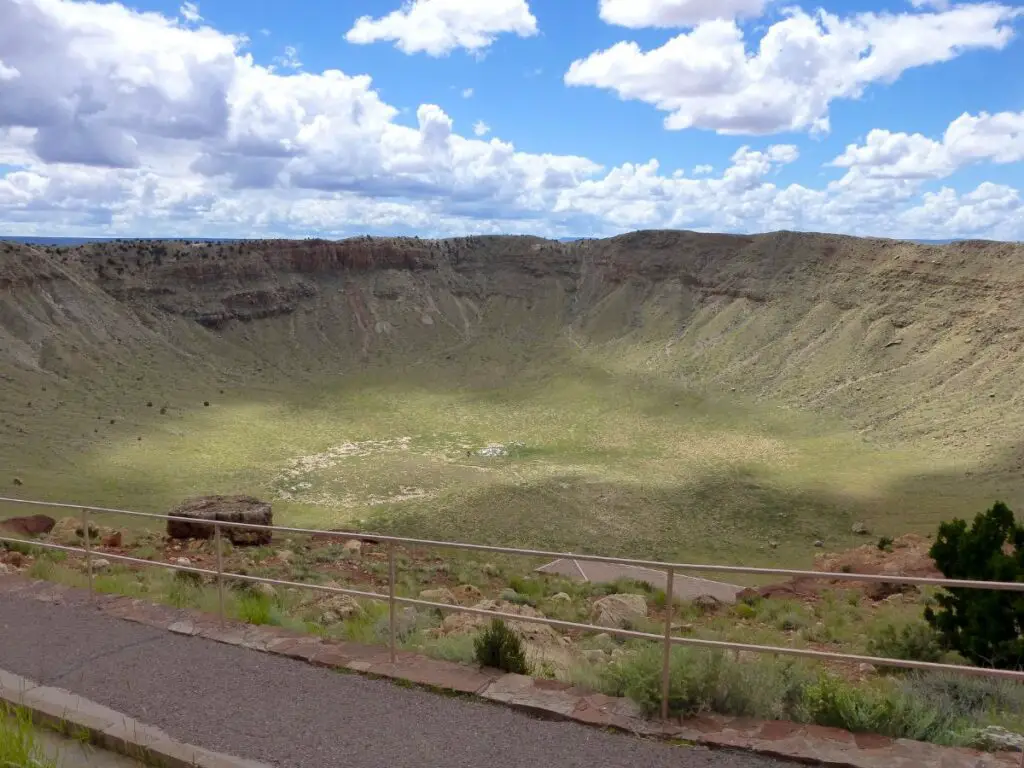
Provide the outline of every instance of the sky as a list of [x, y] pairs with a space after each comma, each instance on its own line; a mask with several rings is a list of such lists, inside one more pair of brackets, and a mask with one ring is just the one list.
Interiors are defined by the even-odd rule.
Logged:
[[771, 0], [332, 0], [240, 0], [88, 2], [73, 0], [0, 0], [0, 235], [338, 238], [364, 234], [420, 235], [533, 234], [548, 237], [602, 237], [632, 230], [663, 228], [752, 233], [783, 229], [889, 237], [1024, 239], [1024, 4], [940, 0], [829, 0], [817, 5]]

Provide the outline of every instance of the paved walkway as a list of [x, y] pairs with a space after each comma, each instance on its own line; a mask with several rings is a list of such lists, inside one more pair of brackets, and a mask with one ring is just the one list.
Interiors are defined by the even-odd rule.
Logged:
[[650, 768], [775, 768], [795, 765], [749, 754], [677, 746], [594, 729], [577, 723], [542, 720], [509, 708], [402, 687], [386, 681], [332, 671], [292, 659], [121, 620], [73, 599], [54, 604], [14, 593], [0, 594], [0, 668], [83, 696], [165, 730], [169, 735], [208, 749], [295, 768], [481, 768], [556, 768], [641, 765]]
[[[613, 583], [621, 579], [629, 579], [646, 583], [657, 589], [666, 589], [668, 575], [665, 571], [630, 565], [567, 559], [559, 559], [535, 569], [539, 572], [561, 575], [574, 580], [598, 583]], [[680, 600], [693, 600], [705, 594], [725, 603], [735, 603], [737, 594], [743, 590], [742, 586], [677, 573], [673, 580], [673, 590], [674, 598]]]

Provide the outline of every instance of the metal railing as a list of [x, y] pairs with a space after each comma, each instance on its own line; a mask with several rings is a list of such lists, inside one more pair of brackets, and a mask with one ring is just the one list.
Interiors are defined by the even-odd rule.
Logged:
[[[968, 675], [1024, 681], [1023, 671], [917, 661], [787, 647], [751, 644], [677, 636], [672, 634], [672, 610], [667, 612], [662, 634], [441, 603], [396, 594], [396, 547], [435, 548], [637, 566], [666, 572], [666, 605], [673, 606], [675, 574], [686, 571], [753, 574], [922, 586], [1024, 592], [1024, 582], [996, 582], [934, 578], [721, 565], [665, 562], [381, 535], [359, 532], [333, 531], [192, 518], [101, 507], [0, 497], [0, 503], [80, 511], [84, 548], [31, 540], [33, 546], [85, 555], [88, 589], [93, 594], [93, 549], [89, 530], [92, 514], [110, 514], [164, 521], [172, 520], [213, 526], [217, 570], [143, 559], [104, 551], [102, 557], [143, 566], [154, 566], [212, 577], [217, 583], [219, 620], [225, 620], [224, 587], [225, 579], [303, 589], [388, 602], [389, 610], [389, 646], [391, 663], [397, 659], [397, 605], [404, 605], [539, 624], [561, 629], [602, 632], [622, 637], [653, 640], [663, 644], [661, 717], [668, 718], [671, 649], [674, 645], [771, 654], [917, 670], [950, 671]], [[388, 594], [254, 576], [224, 570], [223, 554], [224, 528], [304, 535], [344, 541], [354, 539], [388, 545]], [[0, 542], [25, 543], [23, 539], [0, 536]]]

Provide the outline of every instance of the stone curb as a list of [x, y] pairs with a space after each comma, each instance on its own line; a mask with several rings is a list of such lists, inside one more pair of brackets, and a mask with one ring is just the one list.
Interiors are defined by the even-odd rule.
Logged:
[[0, 701], [27, 710], [37, 725], [51, 728], [68, 735], [86, 734], [89, 742], [100, 748], [123, 755], [160, 768], [272, 768], [267, 764], [222, 754], [177, 741], [159, 729], [139, 722], [123, 714], [62, 689], [44, 686], [0, 669]]
[[[357, 673], [443, 691], [472, 696], [543, 717], [567, 720], [644, 737], [682, 742], [711, 749], [738, 750], [789, 761], [841, 768], [1020, 768], [1019, 753], [990, 753], [868, 734], [855, 734], [841, 729], [779, 721], [764, 721], [715, 715], [665, 722], [646, 719], [633, 701], [575, 688], [570, 684], [483, 669], [400, 651], [393, 665], [386, 647], [327, 640], [281, 628], [243, 624], [193, 610], [178, 609], [117, 595], [95, 595], [90, 601], [100, 613], [181, 635], [200, 638], [288, 657], [326, 668]], [[0, 577], [0, 590], [51, 603], [90, 604], [89, 594], [83, 589], [11, 576]]]

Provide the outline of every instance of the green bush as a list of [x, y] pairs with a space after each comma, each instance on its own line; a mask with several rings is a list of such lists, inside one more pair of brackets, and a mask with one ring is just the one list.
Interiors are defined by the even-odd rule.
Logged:
[[235, 605], [235, 611], [239, 619], [250, 624], [259, 625], [280, 625], [282, 621], [281, 614], [274, 602], [268, 596], [250, 593], [239, 596]]
[[874, 656], [929, 662], [937, 662], [942, 659], [943, 650], [936, 632], [928, 624], [919, 621], [906, 624], [900, 627], [889, 622], [873, 629], [868, 640], [868, 653]]
[[1017, 681], [977, 677], [949, 672], [911, 672], [899, 684], [906, 691], [957, 717], [976, 721], [990, 715], [998, 713], [1024, 713], [1024, 686]]
[[931, 701], [903, 688], [895, 687], [886, 680], [874, 685], [856, 685], [826, 674], [821, 676], [815, 684], [807, 688], [802, 703], [805, 718], [819, 725], [840, 728], [855, 732], [869, 732], [897, 738], [904, 738], [950, 744], [965, 743], [969, 740], [967, 724], [955, 712], [938, 708]]
[[523, 644], [519, 636], [500, 619], [496, 618], [475, 640], [474, 645], [476, 660], [481, 666], [499, 669], [508, 672], [528, 675], [530, 671]]
[[877, 544], [877, 548], [882, 551], [888, 552], [892, 551], [894, 541], [892, 537], [888, 536], [883, 536], [879, 538]]
[[[990, 590], [951, 588], [935, 596], [938, 609], [926, 607], [925, 618], [938, 632], [945, 647], [958, 652], [975, 664], [999, 668], [1018, 669], [1024, 666], [1024, 597], [1021, 593]], [[1011, 582], [1024, 581], [1024, 529], [1017, 525], [1012, 512], [1003, 502], [997, 502], [987, 512], [978, 514], [969, 529], [965, 520], [957, 519], [942, 524], [929, 553], [946, 578]]]
[[[798, 709], [803, 689], [812, 679], [805, 666], [796, 662], [767, 659], [751, 663], [735, 663], [722, 652], [674, 647], [670, 660], [669, 710], [674, 714], [693, 715], [706, 712], [772, 719], [785, 719]], [[662, 650], [655, 646], [647, 646], [634, 654], [608, 666], [602, 676], [602, 690], [610, 695], [629, 697], [638, 703], [645, 712], [652, 714], [659, 711], [661, 702]]]

